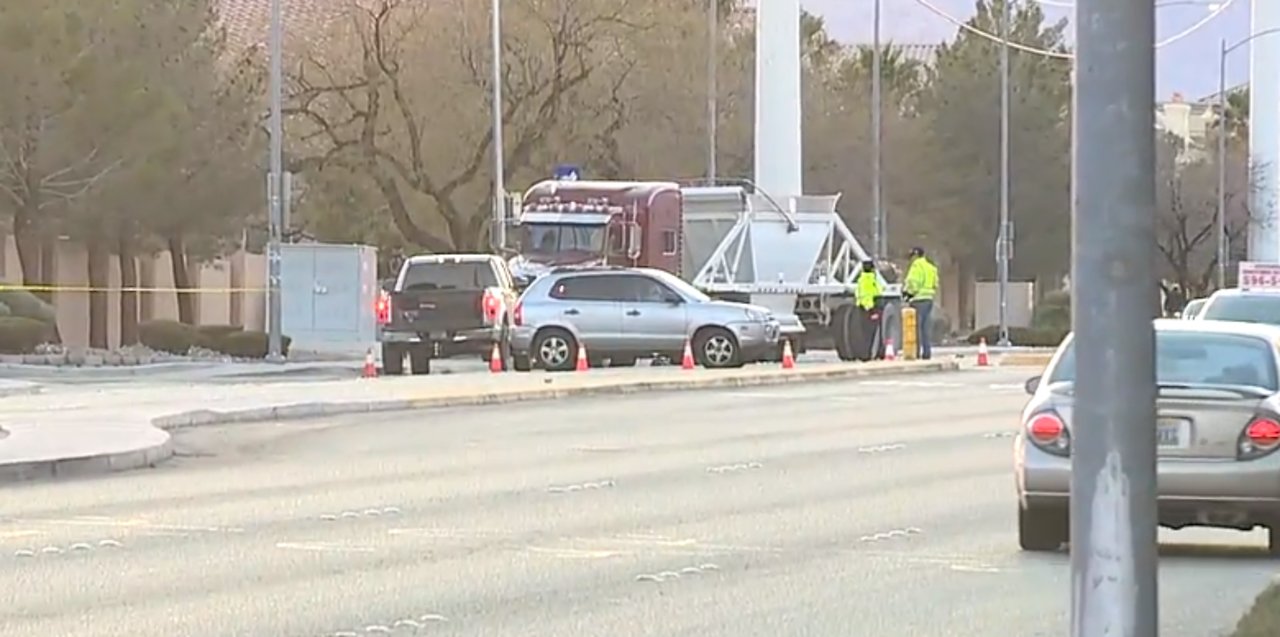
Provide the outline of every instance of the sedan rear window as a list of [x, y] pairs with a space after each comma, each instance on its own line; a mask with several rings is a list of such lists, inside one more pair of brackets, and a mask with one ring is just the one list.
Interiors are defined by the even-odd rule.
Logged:
[[[1194, 332], [1158, 332], [1156, 334], [1156, 382], [1163, 384], [1214, 385], [1238, 385], [1262, 388], [1271, 391], [1280, 391], [1272, 345], [1265, 340], [1247, 336]], [[1067, 346], [1050, 376], [1050, 382], [1072, 382], [1076, 379], [1074, 338]]]
[[1219, 320], [1280, 325], [1280, 294], [1232, 294], [1217, 296], [1211, 299], [1203, 309], [1198, 318], [1209, 320]]

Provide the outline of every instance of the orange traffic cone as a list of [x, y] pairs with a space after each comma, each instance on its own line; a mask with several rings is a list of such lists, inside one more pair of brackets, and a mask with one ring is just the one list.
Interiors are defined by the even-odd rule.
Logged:
[[580, 344], [578, 351], [575, 371], [587, 371], [589, 367], [586, 348], [585, 344]]
[[362, 372], [362, 377], [367, 378], [373, 378], [378, 376], [377, 369], [372, 348], [369, 348], [367, 352]]
[[894, 361], [896, 358], [893, 341], [891, 338], [885, 340], [885, 350], [883, 359], [887, 361]]
[[498, 344], [494, 342], [492, 349], [489, 365], [489, 371], [492, 373], [501, 373], [503, 370], [503, 362]]
[[691, 348], [690, 342], [687, 339], [684, 346], [681, 368], [685, 370], [691, 370], [695, 368], [695, 363]]
[[977, 366], [982, 367], [990, 366], [987, 344], [984, 337], [980, 339], [977, 356]]
[[793, 369], [795, 365], [794, 356], [790, 340], [788, 339], [784, 341], [784, 345], [781, 364], [783, 369]]

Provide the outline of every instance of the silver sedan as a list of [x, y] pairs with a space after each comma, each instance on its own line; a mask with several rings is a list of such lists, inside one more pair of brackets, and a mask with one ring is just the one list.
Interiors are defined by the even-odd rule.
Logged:
[[[1157, 417], [1155, 423], [1132, 423], [1136, 426], [1154, 427], [1158, 458], [1158, 508], [1160, 525], [1176, 529], [1198, 525], [1247, 531], [1259, 525], [1270, 530], [1269, 551], [1280, 555], [1280, 444], [1280, 359], [1280, 329], [1259, 324], [1164, 319], [1155, 321], [1156, 345]], [[1022, 426], [1015, 442], [1015, 475], [1018, 500], [1019, 541], [1024, 550], [1053, 551], [1069, 540], [1069, 497], [1073, 421], [1074, 381], [1076, 377], [1074, 338], [1065, 339], [1043, 374], [1027, 381], [1027, 390], [1033, 395], [1022, 413]]]

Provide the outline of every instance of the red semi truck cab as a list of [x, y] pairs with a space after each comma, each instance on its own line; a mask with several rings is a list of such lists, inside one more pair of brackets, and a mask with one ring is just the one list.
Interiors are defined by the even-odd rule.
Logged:
[[652, 267], [678, 274], [681, 262], [682, 198], [680, 186], [673, 182], [575, 181], [547, 180], [534, 185], [525, 193], [514, 231], [518, 255], [511, 260], [511, 270], [518, 279], [529, 281], [553, 266], [595, 264]]

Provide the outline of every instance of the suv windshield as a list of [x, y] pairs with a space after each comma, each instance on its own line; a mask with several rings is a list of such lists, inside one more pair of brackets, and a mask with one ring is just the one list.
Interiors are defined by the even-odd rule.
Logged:
[[676, 276], [663, 272], [659, 272], [655, 275], [660, 281], [673, 288], [688, 298], [701, 302], [706, 302], [712, 300], [707, 295], [690, 284]]
[[1280, 294], [1221, 294], [1210, 299], [1198, 316], [1202, 319], [1258, 323], [1280, 325]]
[[[1156, 331], [1156, 380], [1158, 384], [1217, 385], [1237, 385], [1257, 387], [1273, 391], [1280, 391], [1271, 344], [1259, 338], [1219, 333]], [[1074, 382], [1076, 375], [1074, 338], [1066, 347], [1048, 382]]]
[[473, 262], [431, 262], [410, 264], [405, 273], [402, 287], [403, 291], [420, 290], [451, 290], [466, 289], [471, 290], [499, 286], [493, 266], [487, 261]]
[[605, 245], [606, 225], [569, 225], [525, 223], [521, 227], [521, 245], [524, 252], [538, 254], [552, 254], [570, 252], [602, 253]]

